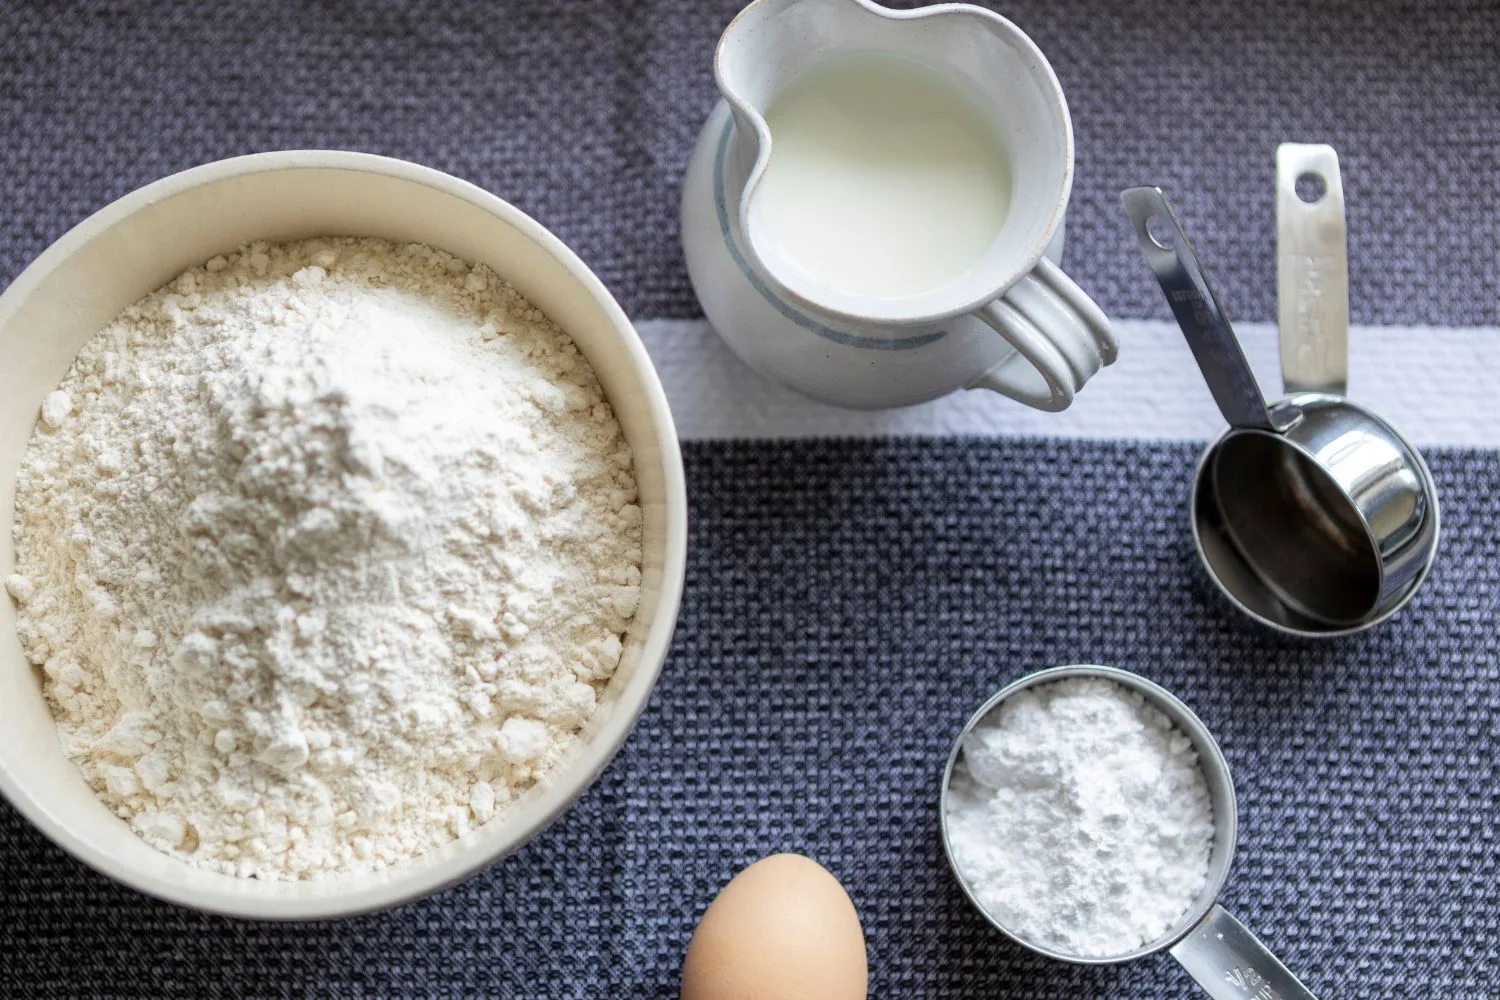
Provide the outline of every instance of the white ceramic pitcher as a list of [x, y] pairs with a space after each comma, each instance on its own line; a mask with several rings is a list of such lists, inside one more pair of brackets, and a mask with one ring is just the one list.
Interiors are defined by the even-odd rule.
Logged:
[[[1116, 357], [1117, 344], [1103, 311], [1058, 267], [1074, 163], [1072, 126], [1064, 97], [1052, 69], [1032, 41], [1009, 21], [980, 7], [948, 4], [910, 11], [891, 10], [865, 0], [754, 0], [727, 27], [716, 50], [715, 75], [723, 96], [701, 133], [686, 175], [682, 211], [684, 249], [691, 279], [707, 317], [721, 336], [747, 364], [807, 395], [850, 408], [881, 408], [924, 402], [960, 388], [988, 388], [1043, 410], [1064, 410], [1087, 380]], [[903, 56], [935, 69], [971, 96], [998, 128], [1011, 160], [1011, 204], [993, 244], [964, 274], [935, 291], [898, 298], [862, 298], [777, 274], [776, 257], [760, 253], [750, 210], [776, 142], [763, 113], [790, 80], [828, 60], [863, 53]]]

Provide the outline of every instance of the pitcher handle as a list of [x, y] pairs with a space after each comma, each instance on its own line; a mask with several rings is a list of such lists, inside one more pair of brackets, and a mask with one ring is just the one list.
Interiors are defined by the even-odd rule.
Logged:
[[1017, 352], [979, 377], [968, 388], [987, 388], [1046, 412], [1067, 409], [1079, 389], [1102, 367], [1114, 362], [1119, 348], [1107, 316], [1059, 267], [1044, 257], [1003, 295], [976, 310], [973, 315], [995, 329]]
[[1171, 954], [1213, 1000], [1316, 1000], [1315, 996], [1242, 924], [1220, 905], [1216, 904], [1190, 934], [1171, 949]]

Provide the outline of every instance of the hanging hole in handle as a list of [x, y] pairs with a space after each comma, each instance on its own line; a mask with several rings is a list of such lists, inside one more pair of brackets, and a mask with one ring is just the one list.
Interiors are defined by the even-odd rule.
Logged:
[[1160, 249], [1169, 251], [1175, 248], [1175, 232], [1167, 219], [1160, 215], [1152, 215], [1146, 221], [1146, 230], [1149, 237]]
[[1322, 200], [1326, 194], [1327, 188], [1324, 178], [1319, 174], [1309, 171], [1298, 176], [1295, 183], [1295, 191], [1300, 201], [1309, 204], [1315, 204]]

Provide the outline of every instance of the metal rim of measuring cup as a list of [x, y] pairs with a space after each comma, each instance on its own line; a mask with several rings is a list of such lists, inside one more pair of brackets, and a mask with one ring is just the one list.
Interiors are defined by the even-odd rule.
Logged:
[[[1420, 451], [1387, 421], [1373, 410], [1346, 397], [1328, 397], [1337, 399], [1338, 403], [1379, 424], [1406, 449], [1421, 483], [1423, 495], [1429, 501], [1431, 529], [1428, 554], [1419, 570], [1404, 590], [1377, 603], [1374, 613], [1348, 625], [1320, 624], [1311, 616], [1296, 612], [1309, 627], [1300, 627], [1270, 618], [1251, 606], [1227, 585], [1211, 559], [1204, 538], [1199, 509], [1203, 485], [1210, 472], [1208, 463], [1225, 440], [1237, 434], [1268, 433], [1230, 427], [1210, 443], [1200, 455], [1193, 474], [1188, 504], [1193, 541], [1202, 567], [1217, 590], [1236, 608], [1258, 623], [1285, 634], [1306, 638], [1333, 638], [1356, 634], [1382, 623], [1405, 607], [1420, 589], [1435, 563], [1441, 532], [1440, 508], [1435, 483]], [[1236, 554], [1245, 572], [1259, 580], [1284, 606], [1289, 605], [1241, 555]], [[1298, 442], [1283, 435], [1275, 435], [1283, 445], [1298, 451], [1314, 465], [1318, 465], [1316, 457]], [[1384, 561], [1377, 549], [1368, 525], [1361, 521], [1380, 570], [1382, 590], [1385, 577]], [[1337, 487], [1353, 509], [1359, 511], [1359, 504], [1341, 487]], [[1295, 397], [1285, 397], [1273, 405]]]
[[[968, 900], [988, 923], [1017, 944], [1046, 957], [1074, 964], [1097, 966], [1123, 963], [1168, 950], [1187, 938], [1213, 909], [1227, 879], [1237, 845], [1237, 806], [1230, 768], [1210, 730], [1188, 706], [1160, 685], [1123, 669], [1099, 665], [1076, 664], [1047, 668], [1024, 676], [1008, 684], [984, 702], [964, 723], [951, 749], [942, 777], [938, 801], [940, 833], [944, 853], [953, 875]], [[1075, 677], [1094, 677], [1113, 681], [1141, 694], [1191, 740], [1208, 785], [1214, 812], [1214, 839], [1206, 884], [1189, 908], [1165, 935], [1123, 955], [1098, 957], [1070, 955], [1018, 936], [1006, 927], [982, 905], [958, 867], [953, 851], [948, 824], [948, 794], [954, 770], [966, 736], [992, 711], [1010, 697], [1027, 688]]]

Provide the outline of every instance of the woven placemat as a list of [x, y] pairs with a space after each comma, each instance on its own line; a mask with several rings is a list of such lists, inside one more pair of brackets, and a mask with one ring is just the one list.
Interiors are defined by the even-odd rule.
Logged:
[[0, 991], [19, 996], [470, 996], [568, 998], [670, 997], [694, 920], [735, 870], [770, 852], [795, 849], [817, 858], [846, 883], [866, 926], [874, 997], [1163, 998], [1192, 995], [1185, 977], [1167, 957], [1093, 970], [1036, 959], [991, 930], [962, 898], [942, 859], [937, 837], [936, 788], [955, 731], [982, 700], [1012, 678], [1048, 664], [1103, 661], [1152, 677], [1186, 700], [1218, 736], [1235, 775], [1243, 825], [1225, 901], [1324, 997], [1492, 997], [1494, 949], [1500, 926], [1496, 741], [1500, 724], [1500, 640], [1493, 625], [1500, 592], [1500, 466], [1492, 455], [1447, 451], [1431, 457], [1445, 505], [1442, 559], [1415, 602], [1383, 628], [1340, 642], [1292, 641], [1247, 623], [1226, 607], [1196, 564], [1181, 501], [1196, 449], [1183, 445], [912, 441], [694, 444], [687, 449], [692, 523], [685, 603], [672, 653], [650, 706], [616, 762], [571, 812], [511, 859], [440, 896], [379, 915], [311, 927], [256, 924], [203, 916], [144, 898], [82, 868], [5, 808], [0, 811]]
[[[1075, 660], [1114, 663], [1166, 683], [1217, 731], [1234, 771], [1243, 812], [1239, 854], [1225, 900], [1325, 997], [1495, 997], [1500, 796], [1499, 459], [1493, 452], [1432, 451], [1445, 511], [1441, 562], [1416, 602], [1382, 629], [1334, 643], [1292, 642], [1251, 626], [1224, 606], [1195, 564], [1181, 503], [1195, 448], [1181, 444], [906, 439], [688, 444], [692, 526], [688, 584], [677, 639], [650, 707], [613, 767], [555, 826], [503, 864], [430, 900], [349, 922], [293, 927], [215, 919], [143, 898], [83, 868], [0, 803], [0, 995], [17, 997], [460, 996], [567, 998], [670, 997], [692, 923], [716, 890], [741, 866], [775, 849], [809, 852], [845, 881], [867, 926], [874, 997], [1183, 997], [1193, 989], [1167, 958], [1090, 971], [1033, 958], [994, 933], [967, 907], [944, 867], [936, 837], [936, 783], [956, 726], [992, 690], [1032, 668]], [[677, 249], [676, 195], [689, 144], [714, 98], [708, 54], [739, 0], [311, 3], [280, 0], [241, 5], [0, 1], [0, 282], [89, 212], [142, 183], [209, 159], [270, 148], [331, 146], [389, 153], [452, 171], [520, 204], [578, 249], [637, 319], [698, 315]], [[1146, 181], [1169, 188], [1236, 317], [1273, 318], [1271, 156], [1279, 140], [1330, 141], [1340, 149], [1350, 207], [1352, 310], [1356, 322], [1448, 326], [1500, 324], [1500, 268], [1493, 244], [1500, 211], [1500, 7], [1491, 2], [1020, 1], [996, 6], [1034, 36], [1053, 61], [1074, 109], [1079, 154], [1067, 267], [1116, 316], [1167, 316], [1119, 221], [1118, 189]]]
[[[0, 280], [13, 275], [66, 228], [115, 197], [176, 170], [226, 156], [279, 148], [345, 147], [415, 160], [473, 181], [531, 212], [595, 267], [634, 318], [698, 315], [680, 256], [676, 200], [691, 141], [717, 97], [710, 68], [714, 43], [743, 0], [572, 0], [327, 3], [275, 0], [212, 7], [166, 0], [3, 0], [0, 17]], [[1054, 66], [1068, 97], [1076, 128], [1077, 174], [1069, 218], [1068, 268], [1113, 316], [1168, 316], [1141, 267], [1117, 198], [1121, 188], [1151, 182], [1168, 190], [1236, 318], [1275, 318], [1273, 159], [1277, 142], [1326, 140], [1340, 151], [1349, 216], [1352, 317], [1359, 323], [1500, 325], [1500, 260], [1495, 252], [1500, 172], [1500, 5], [1488, 0], [1016, 0], [989, 3], [1033, 36]]]

